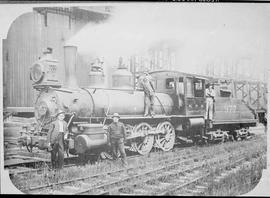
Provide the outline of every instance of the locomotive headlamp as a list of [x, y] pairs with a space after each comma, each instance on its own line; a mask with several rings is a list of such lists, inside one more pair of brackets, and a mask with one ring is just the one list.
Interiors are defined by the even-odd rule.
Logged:
[[32, 80], [36, 83], [40, 81], [42, 78], [44, 74], [43, 66], [41, 64], [37, 63], [35, 64], [31, 67], [30, 76], [31, 80]]

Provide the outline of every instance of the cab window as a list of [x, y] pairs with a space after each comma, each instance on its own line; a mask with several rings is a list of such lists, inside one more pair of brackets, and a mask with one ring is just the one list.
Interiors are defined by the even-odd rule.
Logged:
[[194, 82], [194, 96], [197, 97], [204, 97], [204, 81], [200, 79], [195, 79]]
[[166, 89], [173, 89], [174, 87], [174, 78], [167, 78], [166, 81]]

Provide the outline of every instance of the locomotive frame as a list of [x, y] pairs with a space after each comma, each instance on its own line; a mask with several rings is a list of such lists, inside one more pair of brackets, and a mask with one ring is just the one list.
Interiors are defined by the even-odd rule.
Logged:
[[[225, 141], [232, 137], [232, 139], [241, 139], [246, 138], [249, 134], [249, 126], [255, 126], [258, 121], [255, 115], [245, 103], [232, 94], [236, 90], [231, 90], [217, 83], [217, 79], [199, 75], [195, 75], [174, 71], [164, 71], [156, 71], [149, 73], [153, 77], [156, 90], [156, 108], [160, 113], [153, 117], [145, 117], [137, 111], [132, 114], [132, 109], [122, 109], [122, 112], [130, 112], [126, 114], [121, 113], [120, 121], [124, 123], [127, 131], [127, 141], [125, 145], [128, 150], [144, 155], [150, 152], [154, 146], [155, 147], [164, 151], [168, 151], [172, 149], [176, 143], [185, 142], [191, 142], [198, 143], [208, 141]], [[128, 101], [130, 97], [137, 98], [142, 102], [143, 91], [132, 89], [115, 88], [111, 89], [94, 86], [87, 88], [78, 88], [76, 80], [72, 75], [76, 64], [76, 48], [67, 45], [65, 57], [65, 62], [67, 73], [66, 83], [62, 88], [56, 80], [50, 81], [50, 75], [45, 78], [46, 82], [33, 83], [33, 87], [40, 91], [36, 104], [36, 114], [41, 114], [46, 116], [50, 107], [56, 110], [60, 108], [66, 112], [66, 118], [69, 128], [69, 153], [73, 154], [77, 154], [81, 156], [87, 154], [99, 155], [101, 152], [105, 153], [109, 150], [107, 142], [108, 141], [106, 128], [112, 121], [111, 115], [115, 112], [112, 112], [109, 104], [104, 105], [101, 97], [105, 97], [111, 103], [110, 99], [117, 103], [117, 98], [110, 98], [110, 94], [122, 94], [121, 96], [126, 97], [126, 107], [128, 107], [128, 102], [135, 102], [135, 100]], [[22, 136], [19, 141], [24, 145], [32, 149], [35, 145], [42, 149], [46, 149], [46, 133], [48, 130], [48, 124], [56, 117], [49, 117], [46, 123], [38, 123], [35, 129], [31, 131], [27, 129], [22, 132]], [[205, 113], [205, 83], [215, 83], [216, 99], [216, 110], [213, 122], [209, 123], [204, 117]], [[123, 77], [133, 82], [132, 75], [128, 75]], [[51, 58], [45, 58], [41, 60], [50, 62]], [[121, 104], [110, 104], [118, 106], [114, 110], [120, 107]], [[55, 71], [51, 71], [48, 73], [52, 76]], [[38, 102], [41, 97], [45, 101]], [[95, 110], [96, 102], [99, 109]], [[67, 96], [72, 97], [67, 100]], [[136, 101], [138, 105], [141, 102]], [[47, 75], [45, 71], [43, 75]], [[138, 108], [142, 108], [141, 104]]]

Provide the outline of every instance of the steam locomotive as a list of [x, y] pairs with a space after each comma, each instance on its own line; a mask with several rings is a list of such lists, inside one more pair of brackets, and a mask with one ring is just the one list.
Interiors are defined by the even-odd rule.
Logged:
[[[239, 99], [232, 95], [231, 88], [217, 79], [174, 71], [155, 71], [150, 73], [154, 81], [156, 92], [154, 103], [155, 117], [144, 117], [144, 91], [134, 88], [135, 77], [124, 67], [119, 67], [112, 77], [113, 81], [112, 89], [103, 87], [104, 75], [100, 69], [90, 72], [90, 85], [86, 88], [79, 88], [75, 76], [77, 48], [73, 46], [64, 46], [64, 60], [66, 79], [64, 85], [59, 83], [56, 73], [58, 61], [52, 58], [52, 54], [48, 52], [30, 68], [30, 77], [33, 82], [33, 88], [39, 91], [34, 105], [35, 109], [36, 125], [30, 129], [25, 128], [20, 139], [21, 143], [31, 149], [36, 146], [40, 149], [46, 149], [46, 136], [50, 122], [54, 119], [59, 109], [65, 111], [69, 130], [69, 139], [68, 148], [70, 154], [78, 155], [93, 154], [97, 155], [108, 151], [107, 136], [107, 127], [112, 121], [111, 115], [115, 112], [119, 113], [121, 117], [120, 121], [124, 123], [127, 133], [126, 149], [143, 155], [148, 154], [154, 147], [169, 152], [177, 143], [188, 142], [223, 141], [230, 139], [243, 139], [249, 135], [249, 127], [256, 125], [257, 121], [253, 112]], [[204, 117], [206, 107], [205, 88], [206, 83], [215, 83], [215, 90], [216, 94], [214, 119], [210, 125]]]

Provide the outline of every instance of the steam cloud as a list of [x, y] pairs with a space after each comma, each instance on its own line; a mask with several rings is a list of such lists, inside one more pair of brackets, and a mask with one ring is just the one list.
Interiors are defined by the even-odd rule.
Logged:
[[145, 54], [150, 47], [161, 41], [167, 41], [174, 44], [177, 49], [176, 69], [181, 71], [195, 73], [203, 73], [209, 65], [220, 73], [224, 72], [225, 68], [231, 68], [230, 72], [234, 71], [245, 75], [246, 76], [261, 77], [266, 64], [269, 64], [265, 51], [268, 46], [267, 40], [267, 36], [270, 32], [268, 20], [267, 10], [264, 5], [222, 4], [132, 4], [120, 5], [115, 7], [111, 17], [103, 23], [95, 24], [91, 23], [87, 25], [73, 37], [67, 43], [78, 46], [78, 52], [83, 55], [100, 56], [104, 57], [106, 62], [116, 66], [119, 56], [126, 58], [135, 54]]

